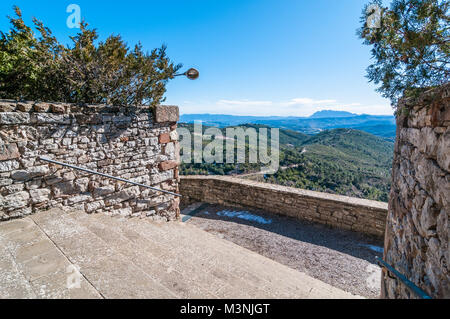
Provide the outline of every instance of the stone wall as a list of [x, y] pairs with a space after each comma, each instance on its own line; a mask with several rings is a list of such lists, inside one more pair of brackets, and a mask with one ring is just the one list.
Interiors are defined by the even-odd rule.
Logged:
[[154, 109], [143, 107], [80, 106], [57, 103], [19, 103], [12, 101], [0, 100], [0, 220], [5, 220], [30, 214], [37, 210], [57, 206], [63, 206], [84, 210], [89, 213], [103, 212], [128, 216], [152, 216], [156, 218], [175, 219], [179, 214], [179, 200], [169, 195], [143, 188], [39, 161], [36, 157], [41, 156], [152, 186], [175, 192], [178, 192], [178, 166], [179, 156], [176, 127], [179, 116], [178, 107], [159, 106]]
[[[393, 167], [393, 180], [389, 206], [385, 243], [385, 260], [431, 296], [437, 298], [450, 298], [450, 265], [449, 236], [450, 188], [450, 84], [428, 92], [419, 98], [404, 100], [399, 103], [399, 109], [408, 110], [399, 113], [397, 120], [398, 125]], [[385, 272], [383, 277], [382, 298], [415, 298], [404, 285], [391, 278]]]
[[360, 232], [382, 238], [384, 234], [387, 211], [387, 204], [385, 203], [305, 190], [223, 176], [181, 176], [180, 191], [183, 196], [182, 201], [183, 206], [196, 201], [239, 207], [251, 207], [279, 214], [328, 225], [332, 227]]

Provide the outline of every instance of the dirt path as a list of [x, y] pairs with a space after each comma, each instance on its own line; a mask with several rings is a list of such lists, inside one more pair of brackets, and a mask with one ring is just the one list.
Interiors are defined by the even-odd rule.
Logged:
[[370, 298], [378, 298], [380, 294], [380, 285], [381, 271], [375, 262], [375, 256], [382, 256], [382, 242], [357, 233], [332, 229], [321, 225], [313, 224], [256, 210], [247, 209], [243, 210], [211, 205], [207, 205], [192, 217], [187, 222], [203, 229], [221, 238], [228, 240], [322, 281], [348, 292]]

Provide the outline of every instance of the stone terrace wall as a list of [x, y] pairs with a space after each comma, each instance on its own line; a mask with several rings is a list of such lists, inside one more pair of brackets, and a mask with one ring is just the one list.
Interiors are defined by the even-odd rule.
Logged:
[[386, 203], [316, 192], [235, 178], [219, 176], [181, 176], [180, 191], [183, 196], [182, 205], [186, 205], [192, 202], [197, 201], [231, 206], [256, 208], [279, 214], [319, 223], [342, 229], [351, 230], [379, 237], [384, 235], [387, 207]]
[[17, 103], [13, 101], [0, 100], [0, 220], [5, 220], [30, 214], [39, 209], [57, 206], [66, 206], [84, 210], [88, 213], [103, 212], [128, 216], [153, 216], [170, 220], [174, 219], [179, 215], [178, 200], [172, 196], [128, 184], [38, 161], [37, 157], [42, 156], [62, 162], [79, 166], [174, 192], [178, 191], [178, 147], [176, 126], [179, 116], [178, 107], [160, 106], [151, 111], [148, 107], [127, 108], [104, 106], [80, 106], [57, 103]]
[[[450, 179], [450, 83], [440, 89], [429, 91], [417, 99], [402, 100], [398, 106], [409, 110], [409, 115], [398, 115], [397, 120], [398, 125], [393, 168], [393, 183], [390, 198], [385, 244], [385, 260], [430, 295], [436, 298], [450, 298], [450, 249], [449, 245]], [[391, 298], [413, 298], [404, 285], [384, 275], [383, 281], [382, 297]]]

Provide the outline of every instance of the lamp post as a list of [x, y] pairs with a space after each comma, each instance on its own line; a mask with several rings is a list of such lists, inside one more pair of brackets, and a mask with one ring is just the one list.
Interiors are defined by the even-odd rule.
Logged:
[[195, 80], [199, 78], [199, 71], [193, 68], [190, 69], [185, 72], [185, 73], [173, 75], [176, 77], [179, 76], [186, 76], [187, 78], [191, 80]]

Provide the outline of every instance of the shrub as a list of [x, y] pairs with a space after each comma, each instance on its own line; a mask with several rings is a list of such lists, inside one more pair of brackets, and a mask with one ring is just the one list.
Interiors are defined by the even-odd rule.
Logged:
[[98, 32], [83, 22], [77, 35], [71, 38], [72, 43], [67, 47], [62, 46], [48, 28], [40, 21], [34, 18], [33, 23], [39, 37], [35, 36], [33, 29], [24, 23], [20, 9], [14, 6], [16, 17], [8, 17], [12, 26], [8, 33], [0, 32], [0, 98], [22, 100], [47, 101], [94, 104], [100, 103], [126, 106], [147, 104], [152, 106], [163, 102], [168, 80], [172, 79], [182, 65], [176, 65], [167, 57], [165, 45], [146, 54], [141, 44], [137, 44], [133, 49], [129, 48], [119, 35], [111, 35], [103, 42], [98, 42]]

